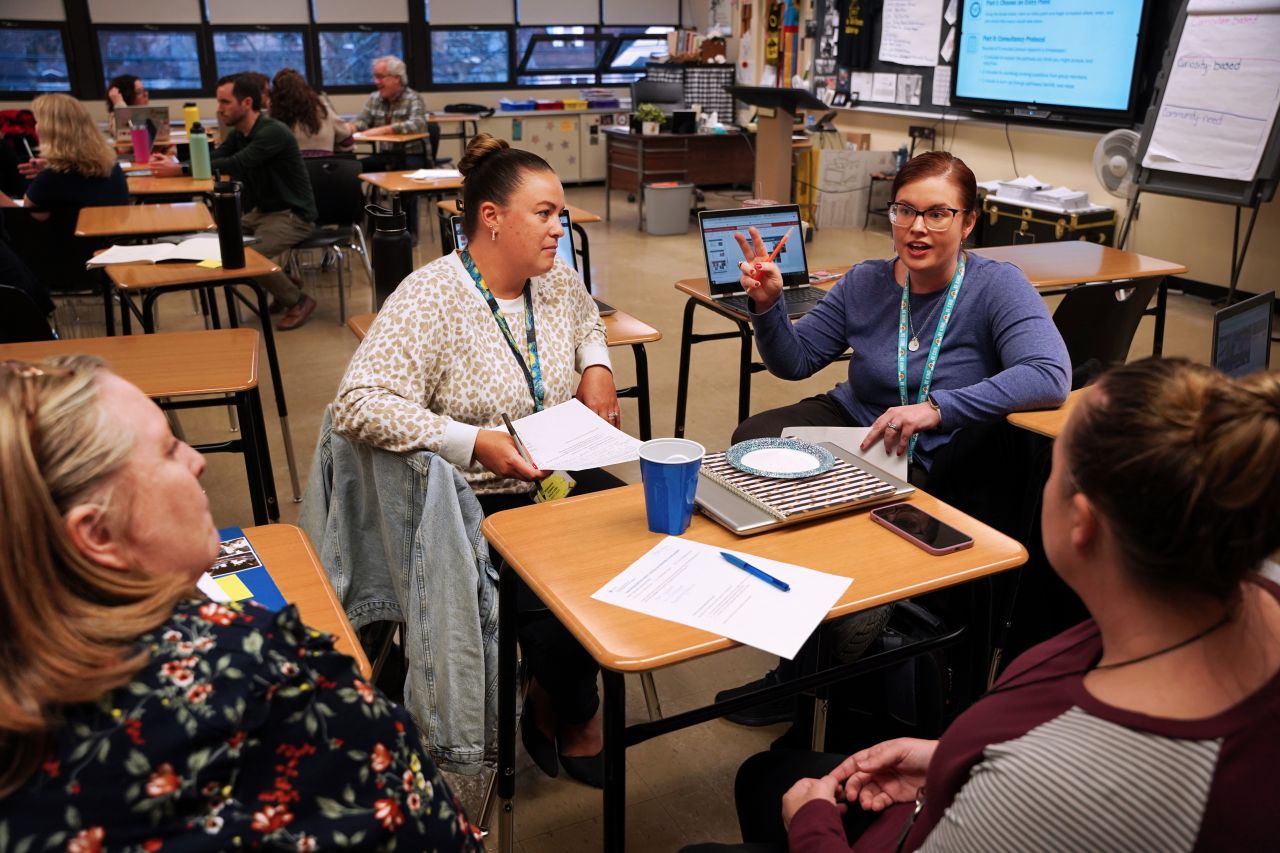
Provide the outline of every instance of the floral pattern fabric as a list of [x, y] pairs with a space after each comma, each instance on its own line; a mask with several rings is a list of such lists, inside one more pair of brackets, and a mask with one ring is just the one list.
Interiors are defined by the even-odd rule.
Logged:
[[192, 600], [179, 603], [167, 623], [139, 639], [152, 656], [132, 682], [92, 704], [68, 708], [51, 753], [25, 786], [0, 802], [0, 853], [129, 851], [313, 850], [481, 850], [478, 831], [468, 823], [422, 746], [409, 714], [362, 680], [351, 659], [333, 650], [332, 637], [305, 627], [292, 606], [274, 614], [260, 608]]

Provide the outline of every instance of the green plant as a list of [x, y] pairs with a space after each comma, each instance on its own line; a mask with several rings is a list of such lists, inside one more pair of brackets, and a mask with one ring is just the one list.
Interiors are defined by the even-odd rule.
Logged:
[[641, 103], [635, 109], [634, 115], [637, 121], [644, 122], [662, 123], [666, 117], [664, 112], [658, 105], [651, 103]]

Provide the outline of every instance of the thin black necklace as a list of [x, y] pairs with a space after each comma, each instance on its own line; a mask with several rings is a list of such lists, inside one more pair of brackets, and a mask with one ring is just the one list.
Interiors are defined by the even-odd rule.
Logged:
[[[1206, 628], [1189, 637], [1167, 647], [1133, 658], [1113, 663], [1098, 665], [1075, 671], [1048, 676], [1017, 684], [1013, 684], [987, 691], [982, 698], [986, 698], [994, 695], [1064, 678], [1087, 675], [1090, 671], [1112, 670], [1143, 662], [1172, 652], [1190, 645], [1210, 635], [1228, 624], [1231, 620], [1232, 612], [1228, 609], [1220, 619]], [[1087, 638], [1058, 653], [1064, 653], [1086, 641]]]

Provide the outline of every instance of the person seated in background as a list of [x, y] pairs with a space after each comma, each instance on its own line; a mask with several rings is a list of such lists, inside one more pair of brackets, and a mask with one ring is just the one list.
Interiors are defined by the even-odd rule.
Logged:
[[290, 67], [278, 71], [274, 78], [270, 115], [290, 127], [296, 137], [303, 157], [327, 157], [337, 153], [349, 153], [353, 146], [351, 126], [330, 109], [300, 73]]
[[[30, 208], [35, 219], [46, 219], [54, 211], [62, 209], [76, 210], [88, 206], [122, 205], [128, 203], [128, 185], [114, 152], [81, 102], [67, 94], [49, 93], [37, 97], [32, 106], [41, 140], [40, 151], [41, 157], [28, 161], [26, 170], [32, 177], [22, 206]], [[0, 206], [16, 207], [18, 202], [0, 192]]]
[[334, 651], [332, 636], [305, 627], [292, 604], [275, 614], [252, 604], [218, 604], [198, 593], [195, 581], [219, 554], [219, 537], [200, 483], [205, 458], [172, 435], [165, 414], [136, 388], [89, 356], [71, 356], [40, 364], [0, 361], [0, 525], [0, 836], [19, 848], [35, 840], [69, 850], [189, 848], [230, 849], [246, 843], [269, 849], [328, 850], [354, 843], [370, 849], [481, 851], [482, 845], [422, 746], [412, 718], [362, 679], [351, 658]]
[[[471, 140], [459, 167], [463, 175], [463, 216], [468, 248], [440, 257], [407, 277], [390, 296], [350, 362], [331, 410], [335, 430], [344, 437], [396, 453], [426, 449], [458, 467], [487, 515], [532, 503], [541, 481], [550, 475], [525, 460], [503, 425], [503, 414], [515, 419], [575, 398], [616, 427], [620, 417], [603, 322], [579, 275], [556, 256], [565, 192], [547, 161], [482, 132]], [[603, 759], [596, 662], [522, 582], [518, 583], [519, 638], [531, 676], [520, 734], [530, 755], [548, 776], [557, 776], [561, 765], [573, 778], [602, 787]], [[622, 482], [601, 469], [574, 472], [576, 494], [620, 486]]]
[[[882, 441], [886, 451], [908, 459], [911, 482], [926, 489], [935, 456], [963, 429], [1002, 421], [1009, 412], [1058, 406], [1070, 391], [1071, 367], [1066, 347], [1040, 295], [1017, 267], [966, 252], [961, 247], [978, 220], [976, 177], [963, 161], [946, 152], [931, 151], [912, 158], [894, 177], [889, 211], [895, 257], [862, 261], [847, 272], [813, 310], [793, 322], [788, 318], [779, 272], [757, 232], [735, 235], [742, 249], [741, 282], [751, 301], [756, 345], [770, 372], [785, 379], [806, 379], [852, 349], [847, 379], [829, 392], [746, 418], [733, 433], [733, 442], [778, 435], [792, 426], [867, 427], [863, 449]], [[795, 701], [789, 697], [729, 716], [730, 721], [763, 726], [793, 718]], [[783, 661], [764, 678], [718, 694], [723, 699], [794, 677], [794, 663]], [[852, 615], [840, 630], [870, 639], [884, 608]]]
[[[113, 138], [116, 132], [115, 108], [126, 106], [146, 106], [150, 104], [149, 95], [141, 78], [131, 74], [122, 74], [111, 79], [106, 95], [106, 104], [108, 116], [108, 129]], [[157, 129], [152, 121], [148, 120], [147, 127], [152, 139], [156, 137]]]
[[[367, 99], [361, 112], [352, 124], [353, 129], [368, 136], [427, 133], [429, 145], [416, 141], [396, 145], [394, 150], [378, 150], [362, 159], [363, 172], [379, 172], [394, 169], [413, 170], [432, 166], [440, 134], [439, 125], [428, 122], [425, 105], [419, 93], [409, 87], [407, 66], [399, 57], [388, 55], [373, 60], [372, 71], [376, 90]], [[410, 196], [406, 208], [409, 230], [416, 236], [418, 216], [416, 196]]]
[[897, 738], [846, 757], [780, 750], [753, 756], [739, 770], [736, 793], [745, 850], [893, 850], [1262, 850], [1276, 847], [1272, 816], [1280, 809], [1280, 788], [1271, 783], [1280, 754], [1274, 723], [1280, 715], [1280, 586], [1259, 573], [1263, 563], [1280, 545], [1280, 374], [1265, 371], [1237, 380], [1185, 359], [1148, 359], [1111, 369], [1084, 395], [1054, 446], [1050, 476], [1044, 488], [1041, 521], [1045, 551], [1054, 569], [1083, 600], [1093, 618], [1020, 655], [982, 698], [956, 719], [939, 741]]
[[[259, 239], [254, 249], [281, 265], [288, 250], [311, 235], [318, 213], [309, 177], [295, 137], [286, 125], [261, 112], [261, 90], [247, 75], [233, 75], [217, 81], [217, 117], [231, 132], [210, 154], [211, 169], [231, 176], [243, 184], [243, 230]], [[275, 328], [286, 331], [303, 325], [318, 306], [314, 298], [302, 292], [297, 282], [283, 272], [275, 272], [258, 280], [274, 296], [273, 313], [281, 309], [284, 313]], [[152, 155], [151, 172], [159, 176], [189, 175], [189, 167], [163, 155]]]

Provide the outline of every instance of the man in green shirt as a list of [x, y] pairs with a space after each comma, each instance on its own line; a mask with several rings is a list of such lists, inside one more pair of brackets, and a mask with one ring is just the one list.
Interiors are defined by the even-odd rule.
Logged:
[[[217, 85], [217, 114], [222, 123], [232, 129], [210, 156], [212, 168], [242, 183], [243, 230], [259, 239], [254, 248], [280, 265], [285, 252], [311, 235], [318, 213], [311, 185], [294, 133], [287, 126], [261, 112], [261, 91], [247, 75], [233, 75], [221, 78]], [[289, 331], [304, 324], [316, 307], [315, 299], [303, 293], [292, 279], [281, 271], [258, 279], [285, 311], [276, 328]], [[184, 166], [158, 154], [151, 163], [152, 174], [161, 176], [182, 174]]]

